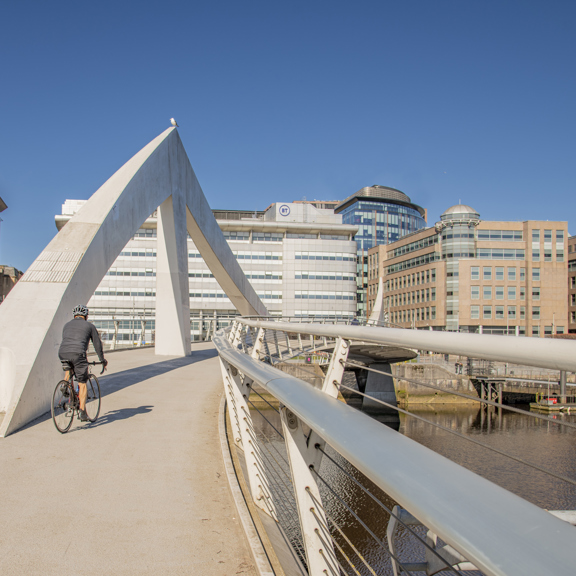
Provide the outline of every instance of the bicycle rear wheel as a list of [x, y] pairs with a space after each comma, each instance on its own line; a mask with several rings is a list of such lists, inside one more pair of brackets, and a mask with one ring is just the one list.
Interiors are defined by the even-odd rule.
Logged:
[[87, 416], [90, 422], [94, 422], [97, 418], [99, 414], [101, 400], [99, 382], [95, 375], [90, 374], [87, 384], [87, 394], [86, 407], [85, 407]]
[[64, 433], [68, 431], [72, 424], [74, 416], [74, 409], [73, 404], [74, 393], [69, 382], [65, 380], [61, 380], [56, 386], [53, 393], [51, 408], [52, 419], [56, 428], [60, 433]]

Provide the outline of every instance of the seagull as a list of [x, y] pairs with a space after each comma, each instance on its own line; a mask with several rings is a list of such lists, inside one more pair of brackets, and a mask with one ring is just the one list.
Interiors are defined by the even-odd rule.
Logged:
[[175, 119], [174, 118], [170, 118], [172, 119], [170, 120], [172, 125], [176, 127], [178, 127], [178, 125]]

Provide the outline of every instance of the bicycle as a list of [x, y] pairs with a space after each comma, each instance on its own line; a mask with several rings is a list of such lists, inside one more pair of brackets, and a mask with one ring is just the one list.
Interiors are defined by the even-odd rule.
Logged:
[[[74, 419], [74, 415], [80, 410], [78, 393], [74, 384], [74, 373], [71, 369], [69, 380], [61, 380], [56, 386], [53, 393], [51, 408], [52, 419], [57, 430], [62, 434], [67, 432], [70, 428]], [[94, 423], [99, 415], [101, 399], [99, 381], [95, 375], [90, 372], [88, 373], [87, 390], [87, 396], [85, 409], [89, 422]], [[88, 362], [91, 366], [103, 364], [102, 370], [100, 374], [104, 373], [105, 367], [102, 362]]]

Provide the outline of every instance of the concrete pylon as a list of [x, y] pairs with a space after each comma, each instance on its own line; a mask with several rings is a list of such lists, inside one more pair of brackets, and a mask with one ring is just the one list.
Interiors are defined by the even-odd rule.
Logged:
[[383, 305], [384, 297], [383, 282], [383, 278], [379, 277], [378, 289], [374, 304], [374, 307], [367, 321], [367, 325], [380, 325], [387, 320]]
[[70, 319], [73, 306], [88, 301], [117, 256], [146, 219], [159, 207], [159, 224], [157, 298], [159, 328], [156, 332], [157, 354], [185, 355], [190, 353], [190, 339], [186, 228], [218, 282], [242, 315], [268, 315], [265, 307], [246, 278], [230, 249], [212, 213], [192, 168], [176, 129], [169, 128], [147, 145], [106, 181], [60, 231], [33, 263], [0, 307], [0, 413], [5, 412], [0, 428], [0, 437], [8, 435], [49, 410], [52, 390], [63, 373], [57, 356], [63, 325]]

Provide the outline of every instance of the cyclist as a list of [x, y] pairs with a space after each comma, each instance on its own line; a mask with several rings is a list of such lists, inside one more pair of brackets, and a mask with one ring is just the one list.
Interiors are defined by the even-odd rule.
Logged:
[[85, 409], [87, 394], [88, 365], [86, 352], [91, 339], [99, 359], [105, 368], [108, 363], [104, 358], [101, 339], [94, 325], [86, 320], [90, 311], [83, 305], [78, 305], [73, 310], [74, 319], [66, 323], [63, 329], [62, 340], [58, 353], [63, 368], [66, 372], [65, 378], [70, 379], [70, 370], [73, 369], [78, 381], [79, 389], [80, 421], [88, 421]]

